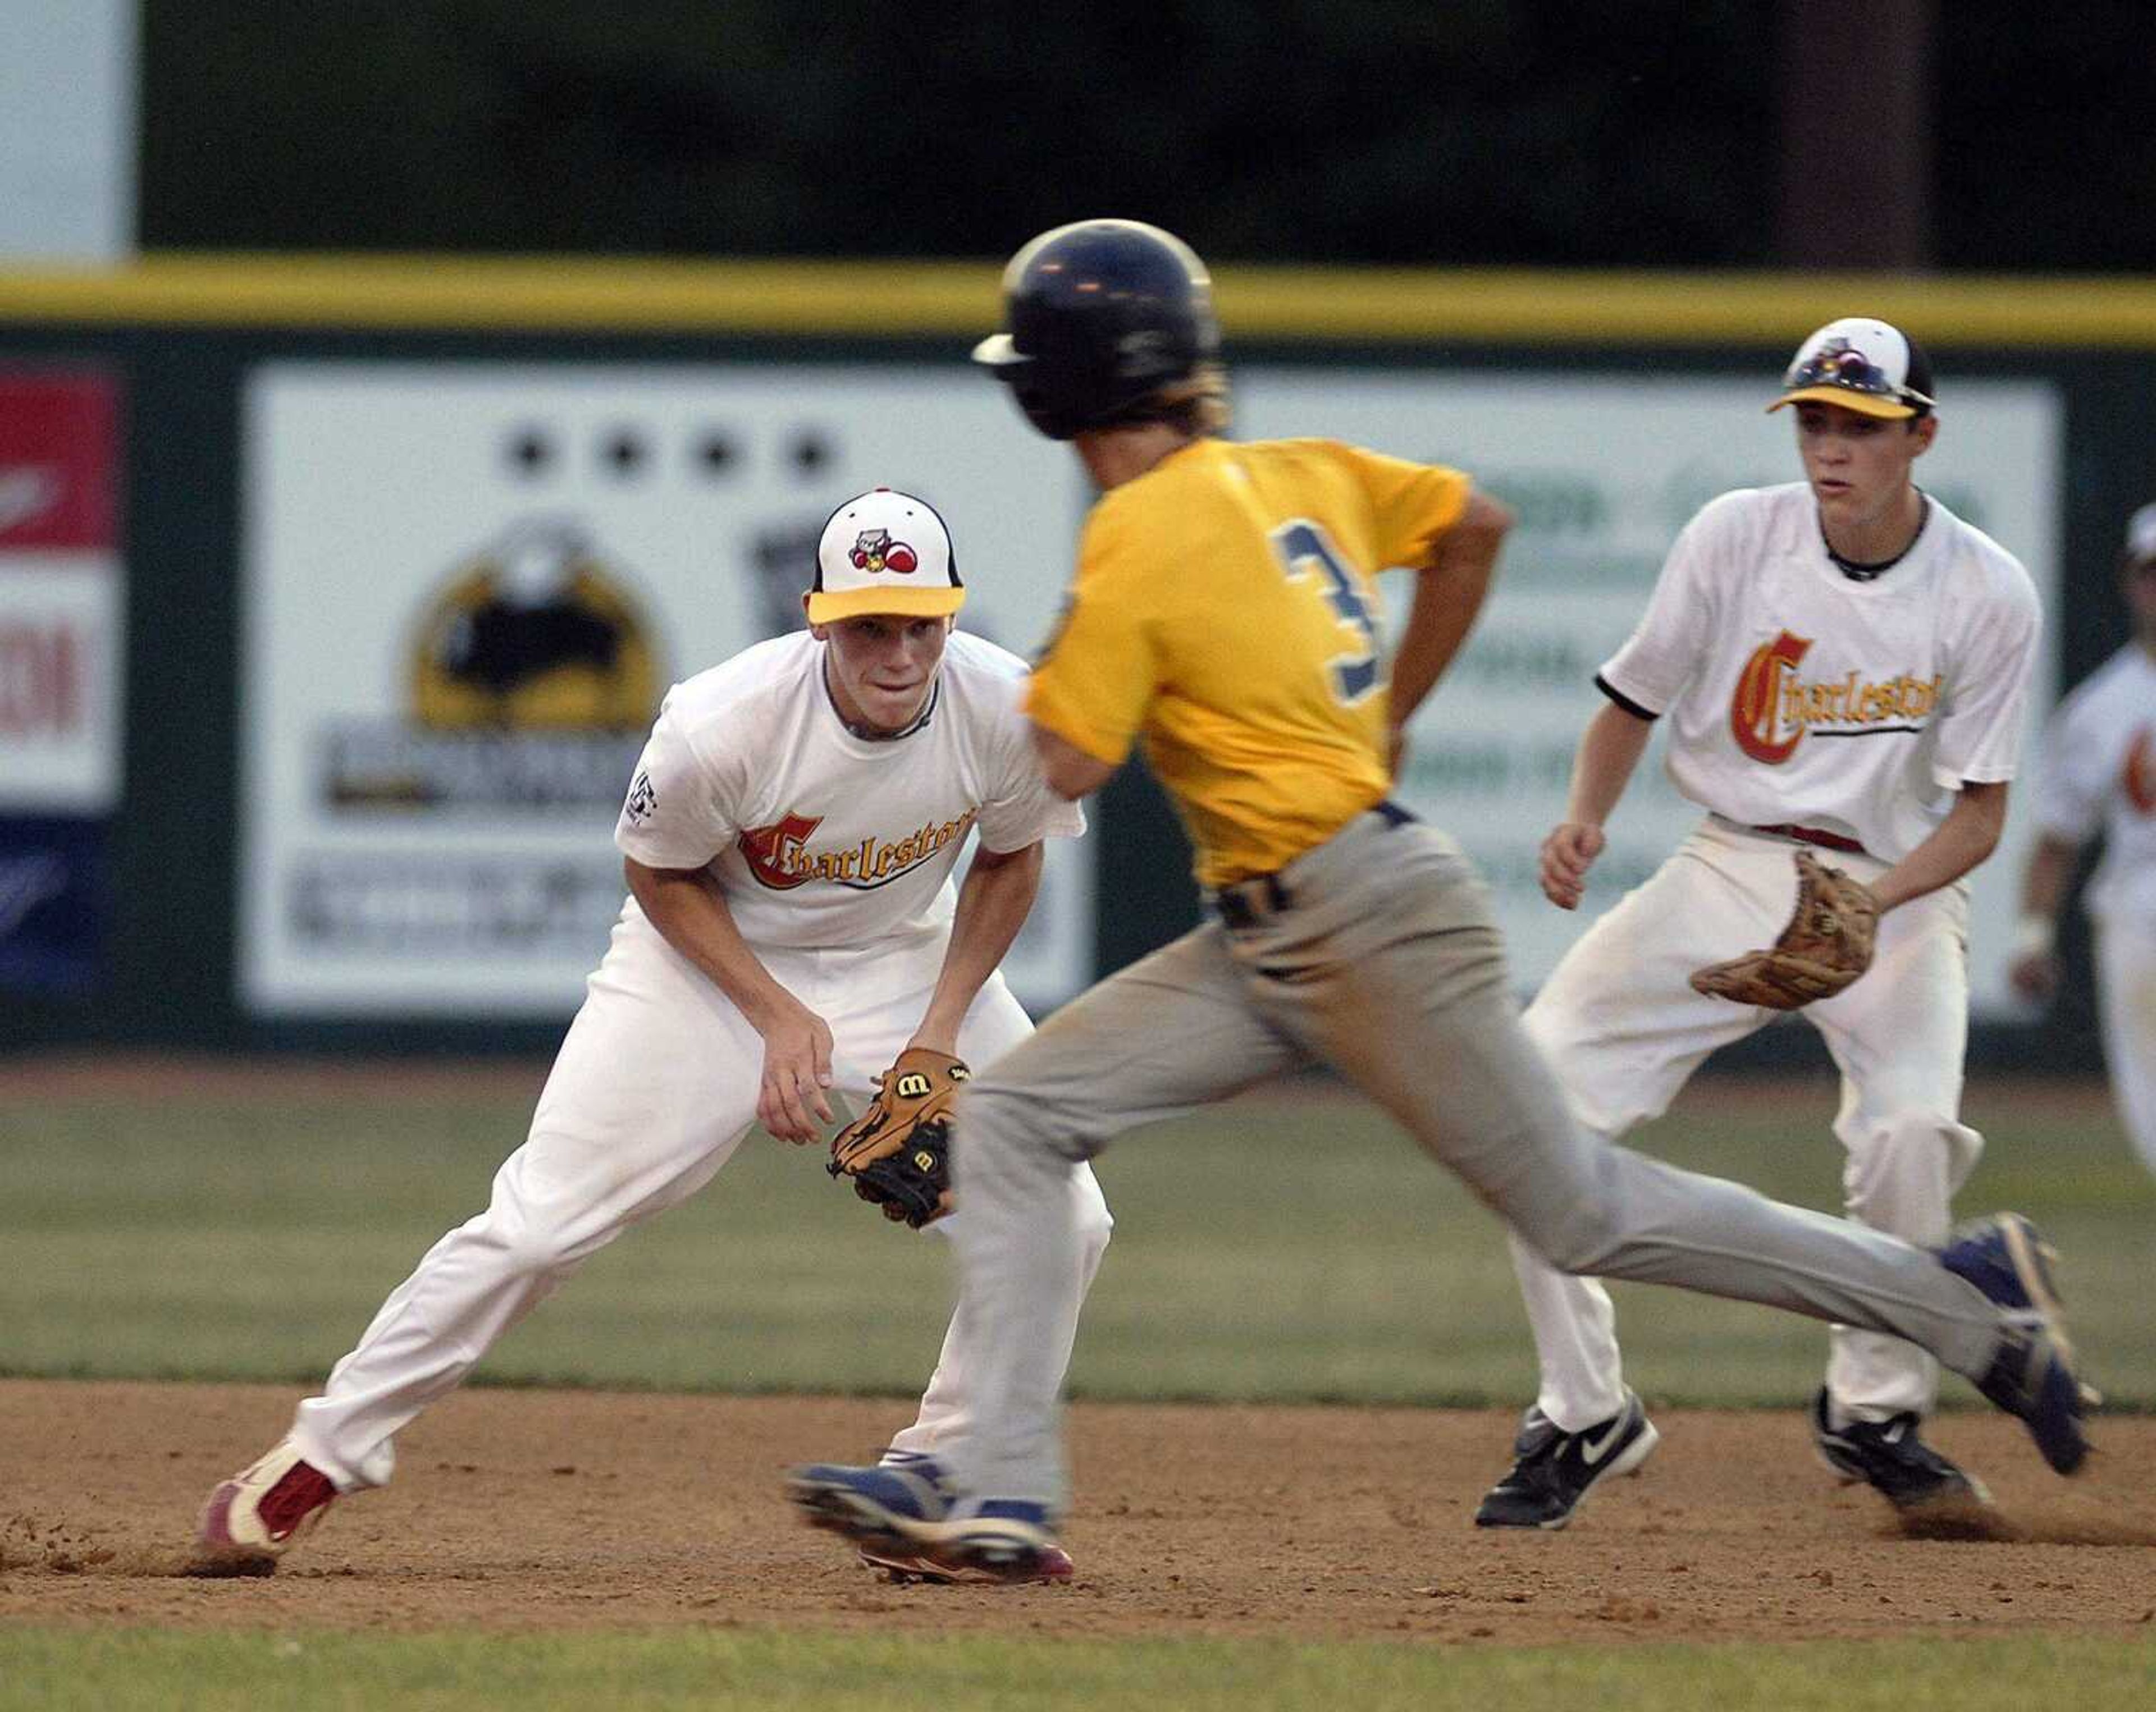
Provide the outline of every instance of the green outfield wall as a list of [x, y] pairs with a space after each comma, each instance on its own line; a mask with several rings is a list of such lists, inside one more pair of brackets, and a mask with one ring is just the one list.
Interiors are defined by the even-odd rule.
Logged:
[[[997, 638], [1024, 653], [1043, 633], [1085, 496], [1057, 449], [1030, 440], [964, 359], [997, 312], [996, 266], [159, 255], [120, 270], [0, 273], [0, 1050], [66, 1044], [532, 1050], [559, 1034], [585, 955], [561, 899], [604, 892], [608, 813], [542, 822], [562, 777], [604, 778], [624, 738], [525, 730], [499, 773], [536, 780], [522, 798], [470, 783], [500, 732], [393, 730], [417, 635], [461, 572], [542, 538], [570, 541], [637, 597], [671, 675], [683, 676], [776, 624], [807, 520], [885, 469], [972, 495], [953, 515]], [[1750, 434], [1748, 407], [1805, 331], [1840, 313], [1879, 314], [1926, 341], [1943, 379], [1943, 447], [1964, 421], [1995, 437], [1942, 489], [2046, 573], [2051, 697], [2094, 666], [2124, 634], [2111, 573], [2123, 518], [2156, 492], [2156, 281], [1236, 269], [1216, 282], [1251, 432], [1333, 432], [1484, 471], [1539, 532], [1507, 565], [1542, 617], [1516, 609], [1492, 636], [1519, 658], [1547, 631], [1568, 684], [1709, 474], [1768, 468], [1752, 450], [1673, 464], [1652, 495], [1625, 490], [1626, 443], [1684, 418], [1689, 400]], [[1179, 838], [1151, 783], [1135, 768], [1098, 805], [1092, 852], [1058, 894], [1055, 943], [1037, 947], [1040, 992], [1057, 994], [1175, 933], [1195, 916]], [[2001, 1063], [2094, 1064], [2085, 982], [2048, 1019], [1987, 1013], [1978, 1051]], [[1441, 816], [1445, 736], [1475, 717], [1466, 688], [1417, 743]], [[428, 787], [399, 807], [350, 757], [387, 752]], [[499, 869], [472, 855], [495, 826], [526, 828]], [[78, 479], [102, 498], [78, 517], [51, 511]], [[368, 864], [412, 875], [398, 890], [370, 886]], [[336, 700], [342, 672], [375, 686]], [[431, 979], [423, 941], [444, 923]]]

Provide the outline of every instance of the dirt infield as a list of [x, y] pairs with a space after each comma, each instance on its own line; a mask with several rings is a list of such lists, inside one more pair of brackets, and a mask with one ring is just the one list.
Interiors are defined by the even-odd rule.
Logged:
[[2014, 1423], [1986, 1414], [1947, 1417], [1936, 1438], [1989, 1479], [1999, 1505], [1991, 1540], [1902, 1538], [1872, 1494], [1833, 1485], [1793, 1414], [1658, 1414], [1666, 1442], [1641, 1478], [1599, 1494], [1571, 1530], [1525, 1537], [1473, 1530], [1471, 1505], [1503, 1460], [1510, 1417], [1408, 1410], [1079, 1406], [1071, 1415], [1080, 1502], [1065, 1535], [1080, 1570], [1070, 1586], [994, 1590], [891, 1586], [855, 1566], [831, 1539], [798, 1525], [778, 1494], [781, 1471], [793, 1460], [867, 1455], [906, 1411], [901, 1403], [476, 1390], [455, 1394], [406, 1433], [395, 1486], [343, 1504], [271, 1580], [184, 1577], [193, 1511], [213, 1484], [276, 1436], [294, 1399], [275, 1388], [0, 1381], [0, 1621], [365, 1628], [780, 1624], [849, 1629], [920, 1628], [1120, 1636], [1186, 1633], [1355, 1636], [1502, 1643], [2039, 1631], [2151, 1635], [2156, 1617], [2156, 1488], [2139, 1474], [2156, 1452], [2156, 1419], [2102, 1421], [2090, 1473], [2069, 1484], [2046, 1473]]

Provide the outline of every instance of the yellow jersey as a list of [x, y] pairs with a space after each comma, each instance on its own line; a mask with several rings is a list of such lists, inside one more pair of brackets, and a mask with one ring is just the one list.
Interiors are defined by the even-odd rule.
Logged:
[[1386, 794], [1388, 679], [1379, 656], [1379, 570], [1428, 563], [1432, 541], [1460, 519], [1471, 489], [1466, 474], [1319, 439], [1240, 443], [1203, 438], [1101, 496], [1087, 519], [1064, 620], [1029, 681], [1028, 716], [1096, 760], [1119, 766], [1138, 739], [1193, 839], [1199, 883], [1214, 888], [1276, 869], [1327, 838]]

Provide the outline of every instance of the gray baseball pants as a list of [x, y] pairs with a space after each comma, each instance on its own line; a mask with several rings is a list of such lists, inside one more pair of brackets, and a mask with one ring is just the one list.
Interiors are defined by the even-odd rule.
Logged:
[[1079, 1260], [1068, 1176], [1123, 1130], [1180, 1115], [1313, 1060], [1330, 1066], [1382, 1106], [1549, 1261], [1568, 1272], [1666, 1284], [1900, 1335], [1972, 1378], [1985, 1371], [2003, 1335], [2002, 1316], [1981, 1293], [1920, 1248], [1844, 1219], [1788, 1207], [1734, 1183], [1682, 1171], [1588, 1135], [1572, 1120], [1557, 1084], [1523, 1033], [1486, 887], [1454, 840], [1423, 823], [1400, 824], [1373, 809], [1266, 881], [1245, 882], [1219, 900], [1236, 928], [1211, 921], [1093, 987], [977, 1077], [960, 1101], [952, 1152], [963, 1303], [979, 1338], [973, 1434], [946, 1449], [959, 1482], [973, 1496], [1064, 1505], [1059, 1396], [1065, 1352], [1053, 1323]]

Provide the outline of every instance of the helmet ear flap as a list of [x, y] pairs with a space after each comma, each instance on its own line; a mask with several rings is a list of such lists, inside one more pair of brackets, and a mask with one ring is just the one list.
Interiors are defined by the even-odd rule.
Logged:
[[[1163, 393], [1196, 380], [1202, 367], [1218, 372], [1219, 333], [1212, 309], [1209, 278], [1200, 259], [1174, 235], [1136, 221], [1094, 220], [1058, 228], [1037, 237], [1014, 255], [1004, 275], [1006, 332], [981, 341], [973, 356], [1008, 385], [1033, 426], [1050, 438], [1065, 439], [1151, 409]], [[1215, 378], [1208, 390], [1224, 395], [1224, 383]]]

